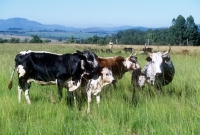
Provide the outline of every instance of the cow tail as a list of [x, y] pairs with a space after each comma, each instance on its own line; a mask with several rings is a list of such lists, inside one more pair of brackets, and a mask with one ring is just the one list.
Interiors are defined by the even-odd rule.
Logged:
[[12, 88], [13, 78], [16, 68], [15, 66], [14, 68], [11, 75], [8, 85], [8, 89], [11, 90]]

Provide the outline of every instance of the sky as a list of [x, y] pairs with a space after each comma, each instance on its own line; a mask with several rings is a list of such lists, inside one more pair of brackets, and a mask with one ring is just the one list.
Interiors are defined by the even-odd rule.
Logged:
[[173, 18], [177, 18], [180, 14], [186, 19], [191, 15], [192, 15], [196, 24], [200, 24], [200, 0], [1, 0], [0, 9], [0, 19], [4, 19], [4, 20], [17, 17], [39, 22], [43, 24], [59, 24], [68, 27], [84, 28], [91, 27], [108, 27], [131, 26], [139, 26], [155, 28], [164, 27], [170, 27]]

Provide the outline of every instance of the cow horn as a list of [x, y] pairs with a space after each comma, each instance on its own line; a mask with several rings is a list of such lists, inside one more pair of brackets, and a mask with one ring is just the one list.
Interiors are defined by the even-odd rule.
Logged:
[[148, 52], [148, 55], [151, 56], [153, 54], [150, 52]]
[[164, 55], [168, 54], [171, 50], [171, 46], [169, 46], [169, 50], [163, 53], [162, 55]]
[[132, 52], [129, 57], [130, 57], [134, 54]]

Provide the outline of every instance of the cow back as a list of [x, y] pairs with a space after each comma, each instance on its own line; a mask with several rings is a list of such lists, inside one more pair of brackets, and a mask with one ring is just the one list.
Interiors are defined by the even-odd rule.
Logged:
[[107, 58], [98, 58], [99, 63], [100, 67], [106, 67], [110, 70], [112, 71], [114, 77], [118, 79], [121, 79], [123, 75], [127, 70], [123, 64], [123, 63], [125, 60], [124, 58], [120, 56], [115, 56], [117, 57]]

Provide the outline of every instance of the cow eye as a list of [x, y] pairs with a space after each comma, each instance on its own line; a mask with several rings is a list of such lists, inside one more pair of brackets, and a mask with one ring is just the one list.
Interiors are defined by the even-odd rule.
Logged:
[[110, 75], [108, 74], [107, 72], [106, 76]]
[[92, 58], [88, 58], [89, 61], [92, 61]]

